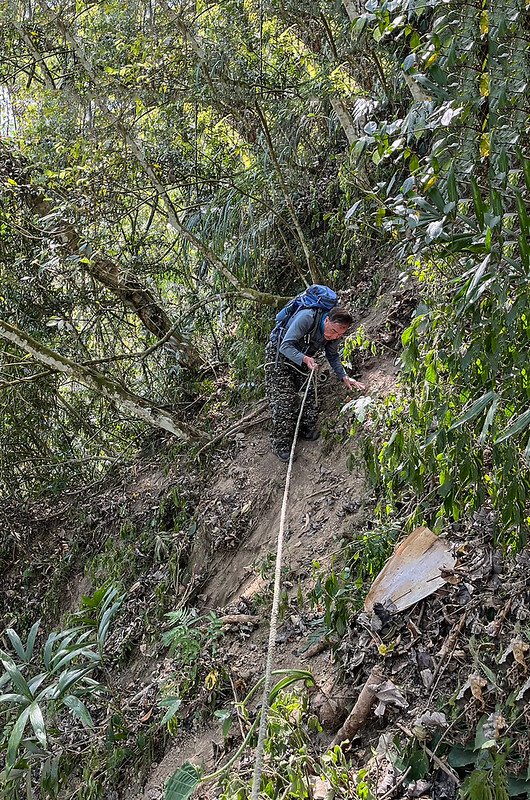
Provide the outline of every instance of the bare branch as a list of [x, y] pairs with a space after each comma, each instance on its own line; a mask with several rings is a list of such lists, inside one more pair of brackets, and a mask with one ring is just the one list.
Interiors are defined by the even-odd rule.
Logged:
[[153, 427], [163, 429], [184, 440], [205, 438], [201, 431], [176, 418], [173, 414], [153, 405], [143, 398], [129, 391], [122, 385], [92, 368], [76, 363], [47, 347], [31, 337], [28, 334], [3, 320], [0, 320], [0, 337], [11, 342], [51, 369], [71, 376], [74, 380], [101, 395]]

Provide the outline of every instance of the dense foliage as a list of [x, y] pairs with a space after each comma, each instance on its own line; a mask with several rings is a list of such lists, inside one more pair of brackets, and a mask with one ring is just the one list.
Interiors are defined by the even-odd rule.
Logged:
[[528, 157], [528, 9], [523, 3], [471, 4], [444, 2], [431, 7], [419, 2], [405, 15], [401, 3], [366, 4], [370, 10], [358, 18], [355, 28], [376, 39], [395, 64], [397, 40], [399, 68], [421, 87], [418, 102], [382, 108], [352, 150], [364, 154], [372, 188], [350, 211], [360, 228], [371, 218], [400, 242], [395, 251], [407, 274], [420, 283], [422, 300], [411, 326], [403, 333], [402, 390], [379, 411], [378, 427], [384, 438], [367, 442], [367, 455], [373, 477], [383, 490], [382, 510], [392, 516], [408, 506], [408, 522], [426, 520], [431, 524], [478, 509], [488, 499], [498, 511], [498, 527], [504, 547], [525, 545], [529, 520], [530, 481], [528, 468], [530, 421], [527, 366], [528, 308], [530, 161]]
[[[366, 0], [332, 4], [297, 0], [145, 1], [0, 0], [0, 492], [13, 502], [100, 480], [144, 441], [147, 425], [172, 433], [183, 449], [202, 443], [235, 400], [260, 396], [262, 349], [275, 307], [306, 284], [323, 281], [353, 294], [360, 276], [378, 286], [377, 270], [395, 271], [421, 295], [412, 323], [403, 332], [398, 388], [382, 402], [366, 407], [355, 425], [377, 493], [379, 522], [375, 536], [365, 531], [353, 545], [351, 563], [318, 581], [313, 600], [327, 609], [324, 624], [341, 638], [363, 591], [402, 528], [423, 521], [438, 530], [486, 505], [494, 510], [496, 543], [507, 552], [526, 545], [530, 518], [530, 381], [527, 352], [530, 339], [530, 180], [528, 95], [530, 11], [526, 0]], [[59, 753], [71, 712], [87, 728], [106, 689], [90, 676], [100, 665], [104, 637], [92, 618], [40, 642], [39, 627], [7, 634], [10, 647], [2, 650], [2, 797], [15, 797], [38, 786], [52, 798], [68, 775]], [[178, 679], [162, 699], [153, 731], [172, 730], [182, 702], [202, 681], [217, 690], [217, 619], [196, 617], [185, 609], [174, 612], [163, 642], [182, 661]], [[316, 765], [305, 749], [310, 724], [304, 700], [278, 691], [274, 710], [278, 741], [268, 743], [271, 759], [288, 760], [290, 772], [264, 775], [266, 795], [305, 796], [299, 775]], [[488, 796], [505, 782], [502, 759], [492, 756], [463, 786], [464, 797]], [[362, 780], [351, 786], [340, 748], [319, 766], [344, 796], [370, 796]], [[248, 779], [228, 770], [223, 775], [225, 796], [248, 797]], [[88, 783], [86, 798], [104, 793], [119, 730], [101, 776]], [[291, 726], [293, 708], [303, 723]]]
[[[343, 227], [338, 172], [347, 140], [331, 107], [353, 95], [366, 64], [348, 34], [344, 9], [323, 15], [316, 4], [299, 15], [296, 8], [236, 3], [141, 4], [132, 3], [61, 4], [5, 2], [2, 23], [2, 286], [2, 319], [22, 333], [2, 328], [3, 434], [12, 454], [5, 457], [1, 478], [7, 491], [21, 494], [41, 486], [52, 489], [77, 473], [99, 476], [137, 433], [138, 394], [153, 406], [170, 404], [175, 416], [201, 393], [201, 381], [218, 362], [234, 391], [255, 382], [271, 305], [314, 279], [347, 285], [355, 253]], [[35, 341], [92, 372], [52, 362]], [[108, 408], [109, 390], [101, 392], [102, 375], [119, 385], [111, 399], [121, 410]]]

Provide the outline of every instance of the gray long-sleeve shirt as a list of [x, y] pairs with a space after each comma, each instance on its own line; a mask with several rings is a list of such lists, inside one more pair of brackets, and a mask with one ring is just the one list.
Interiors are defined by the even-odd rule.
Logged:
[[279, 352], [288, 359], [298, 365], [302, 366], [304, 355], [312, 356], [323, 348], [327, 359], [337, 377], [341, 380], [345, 377], [346, 373], [340, 362], [339, 351], [340, 340], [326, 341], [323, 335], [323, 315], [321, 323], [315, 327], [315, 315], [320, 312], [309, 309], [299, 310], [288, 322], [286, 331], [280, 343]]

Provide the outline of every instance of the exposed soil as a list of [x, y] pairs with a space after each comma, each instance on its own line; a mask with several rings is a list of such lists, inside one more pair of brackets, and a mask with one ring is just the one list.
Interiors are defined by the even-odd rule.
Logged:
[[[225, 464], [217, 467], [217, 477], [204, 489], [196, 514], [201, 535], [192, 558], [196, 565], [207, 566], [207, 574], [201, 576], [200, 607], [203, 612], [210, 610], [226, 613], [258, 614], [260, 622], [254, 629], [233, 632], [224, 645], [224, 658], [238, 684], [250, 688], [263, 674], [268, 638], [271, 584], [287, 467], [271, 453], [268, 430], [253, 430], [246, 435], [237, 435], [236, 453], [227, 454]], [[284, 576], [283, 584], [287, 597], [284, 621], [277, 636], [275, 668], [310, 668], [318, 686], [330, 686], [335, 672], [329, 652], [310, 658], [305, 654], [312, 642], [312, 619], [320, 615], [297, 607], [296, 596], [300, 591], [305, 598], [313, 584], [315, 564], [324, 570], [335, 560], [340, 560], [341, 542], [362, 525], [374, 504], [359, 460], [354, 454], [355, 442], [345, 436], [349, 417], [340, 415], [340, 408], [351, 398], [330, 375], [320, 389], [323, 407], [320, 421], [330, 433], [316, 442], [298, 442], [291, 482], [283, 562]], [[178, 738], [151, 772], [142, 790], [130, 793], [130, 800], [157, 800], [161, 797], [164, 783], [187, 759], [209, 770], [213, 768], [222, 737], [219, 729], [207, 725], [204, 731]], [[395, 384], [397, 369], [394, 356], [390, 353], [382, 359], [369, 361], [360, 376], [366, 385], [366, 393], [375, 398], [387, 394]]]
[[[43, 597], [49, 574], [65, 582], [56, 607], [47, 614], [49, 623], [78, 608], [81, 597], [95, 588], [86, 572], [87, 557], [104, 552], [108, 543], [117, 549], [129, 547], [138, 577], [128, 588], [119, 624], [110, 641], [116, 652], [131, 652], [129, 661], [116, 666], [116, 683], [131, 719], [148, 720], [156, 704], [157, 686], [171, 672], [171, 663], [152, 644], [153, 632], [142, 627], [152, 611], [155, 591], [164, 581], [175, 590], [163, 598], [166, 610], [179, 607], [190, 597], [201, 613], [250, 614], [259, 618], [255, 626], [233, 626], [223, 640], [223, 657], [241, 697], [263, 673], [268, 636], [272, 578], [283, 491], [287, 468], [270, 452], [268, 428], [263, 425], [230, 436], [210, 457], [209, 480], [203, 480], [200, 469], [183, 470], [180, 462], [171, 465], [154, 453], [132, 465], [125, 480], [123, 474], [88, 496], [64, 497], [55, 508], [39, 509], [39, 520], [25, 535], [26, 559], [14, 558], [3, 573], [10, 608], [18, 606], [25, 591], [24, 563], [40, 573], [32, 595], [35, 605]], [[318, 442], [299, 442], [292, 477], [284, 555], [284, 591], [283, 623], [278, 631], [275, 667], [310, 667], [319, 686], [331, 687], [335, 670], [328, 651], [309, 659], [306, 652], [314, 640], [314, 621], [322, 612], [298, 604], [314, 584], [314, 569], [325, 569], [341, 557], [341, 541], [363, 526], [374, 504], [352, 439], [348, 437], [349, 417], [339, 411], [352, 397], [324, 370], [318, 386], [323, 434]], [[120, 800], [159, 800], [166, 780], [188, 758], [209, 768], [222, 761], [220, 725], [194, 723], [166, 744], [160, 741], [148, 777], [119, 790]], [[365, 352], [354, 366], [357, 375], [366, 385], [366, 394], [374, 398], [386, 396], [394, 387], [397, 373], [396, 354], [400, 329], [411, 314], [404, 297], [389, 294], [378, 312], [366, 319], [366, 331], [381, 346], [376, 357]], [[124, 523], [140, 533], [177, 488], [182, 511], [193, 517], [196, 532], [182, 537], [182, 563], [186, 573], [176, 583], [169, 580], [169, 567], [162, 556], [154, 563], [143, 556], [141, 548], [121, 535]], [[406, 305], [398, 324], [392, 310]], [[164, 515], [157, 519], [157, 527], [164, 527]], [[176, 510], [168, 510], [168, 525]], [[7, 613], [5, 623], [16, 623]]]

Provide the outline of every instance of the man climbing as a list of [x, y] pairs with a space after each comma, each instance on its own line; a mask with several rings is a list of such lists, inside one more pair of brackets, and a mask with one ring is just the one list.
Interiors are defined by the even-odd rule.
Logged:
[[[282, 325], [277, 325], [273, 331], [266, 349], [265, 378], [272, 419], [272, 443], [273, 451], [281, 461], [288, 462], [299, 410], [299, 393], [313, 370], [319, 368], [314, 357], [322, 348], [336, 376], [350, 389], [364, 390], [364, 385], [346, 375], [339, 356], [339, 344], [352, 322], [352, 317], [346, 309], [336, 306], [327, 311], [320, 308], [300, 308]], [[313, 441], [320, 435], [316, 426], [317, 412], [315, 392], [311, 389], [307, 396], [299, 432], [301, 438]]]

